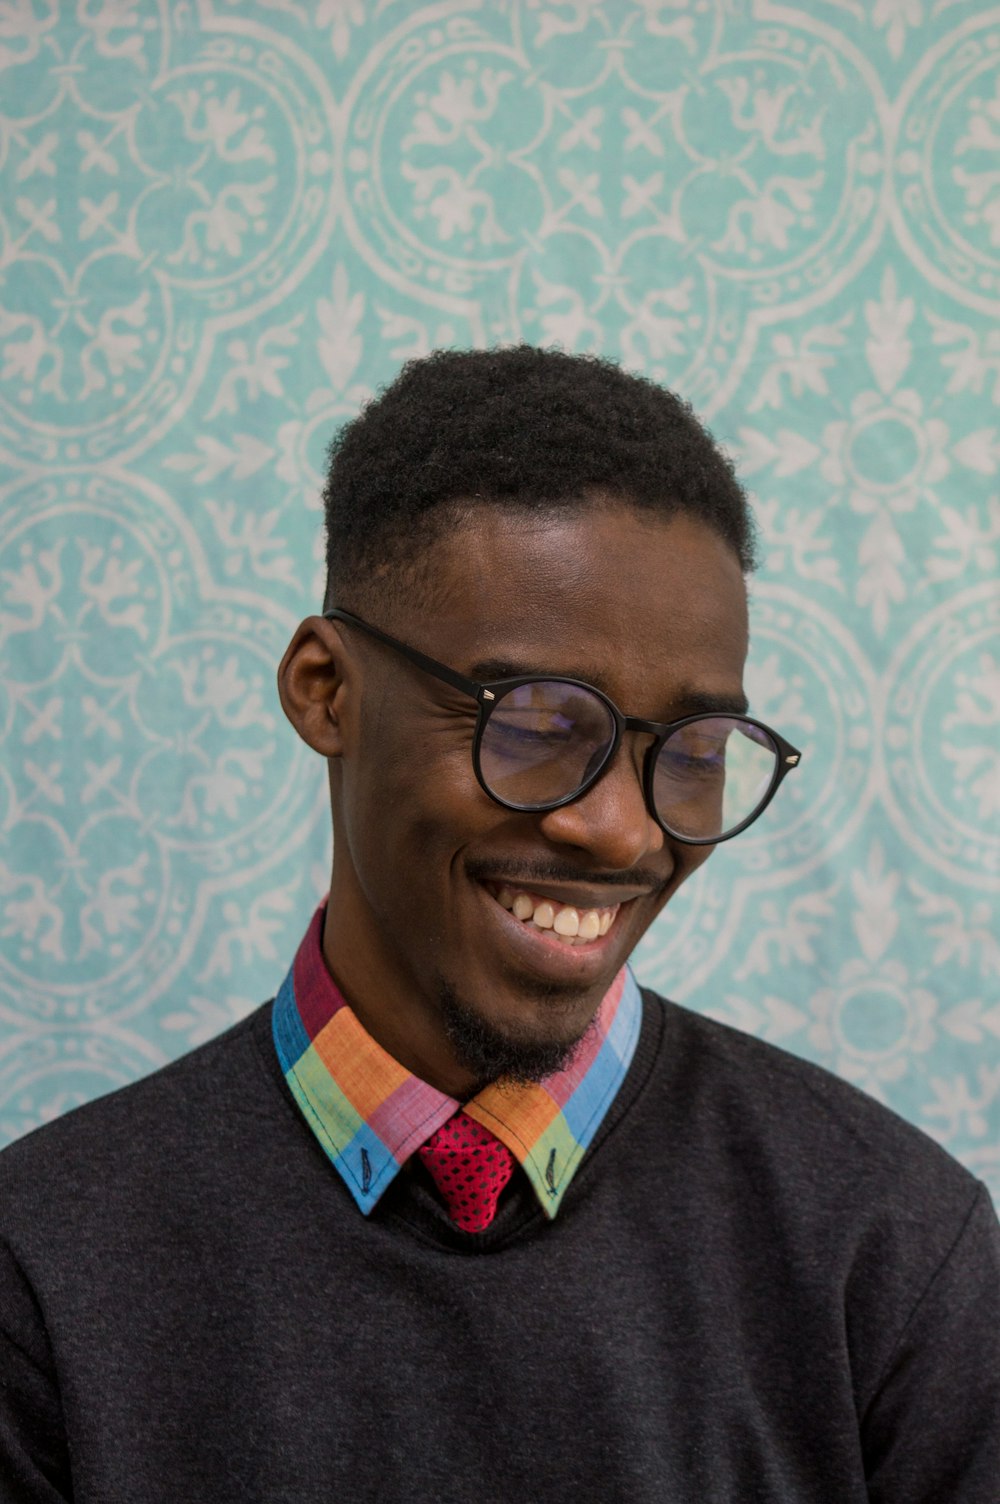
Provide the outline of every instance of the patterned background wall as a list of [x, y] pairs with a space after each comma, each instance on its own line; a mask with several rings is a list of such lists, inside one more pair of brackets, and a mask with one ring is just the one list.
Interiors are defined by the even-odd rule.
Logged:
[[997, 641], [1000, 431], [1000, 11], [975, 0], [606, 0], [410, 3], [397, 0], [16, 0], [0, 7], [0, 678], [0, 1140], [140, 1075], [212, 1035], [275, 990], [329, 869], [323, 772], [280, 717], [272, 672], [295, 623], [321, 600], [318, 480], [330, 435], [404, 360], [433, 348], [522, 340], [608, 354], [683, 391], [737, 456], [757, 498], [765, 563], [753, 586], [752, 708], [807, 751], [803, 765], [753, 832], [719, 851], [641, 945], [639, 972], [677, 999], [827, 1064], [920, 1123], [1000, 1192], [1000, 654]]

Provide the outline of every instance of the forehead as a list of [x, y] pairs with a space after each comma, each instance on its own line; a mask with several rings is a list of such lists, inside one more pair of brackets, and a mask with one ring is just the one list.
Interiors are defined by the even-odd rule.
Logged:
[[746, 589], [736, 552], [706, 524], [684, 514], [666, 518], [617, 503], [594, 501], [577, 510], [528, 513], [476, 506], [456, 515], [454, 524], [429, 547], [425, 561], [434, 611], [409, 611], [403, 602], [395, 619], [401, 636], [468, 673], [487, 665], [513, 672], [545, 671], [586, 678], [625, 700], [629, 713], [642, 713], [634, 700], [640, 685], [668, 692], [681, 683], [703, 691], [738, 692], [748, 641]]

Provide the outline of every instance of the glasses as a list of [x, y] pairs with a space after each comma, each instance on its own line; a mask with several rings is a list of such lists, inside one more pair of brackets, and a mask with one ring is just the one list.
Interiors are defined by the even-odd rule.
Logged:
[[565, 806], [591, 789], [610, 764], [627, 730], [653, 737], [643, 761], [643, 791], [648, 811], [667, 835], [689, 845], [717, 844], [743, 831], [766, 809], [787, 773], [799, 763], [802, 754], [775, 731], [750, 716], [708, 712], [664, 724], [623, 715], [603, 691], [576, 679], [532, 674], [486, 682], [473, 680], [377, 629], [348, 611], [333, 607], [323, 616], [357, 627], [428, 674], [475, 700], [479, 708], [472, 753], [475, 776], [488, 797], [510, 810], [539, 813]]

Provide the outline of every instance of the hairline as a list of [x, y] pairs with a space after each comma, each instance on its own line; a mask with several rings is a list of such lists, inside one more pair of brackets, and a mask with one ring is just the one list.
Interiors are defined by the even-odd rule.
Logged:
[[506, 510], [511, 517], [552, 519], [562, 514], [582, 514], [606, 506], [646, 520], [668, 523], [681, 516], [699, 523], [728, 548], [746, 582], [755, 565], [746, 566], [731, 538], [697, 507], [685, 501], [666, 497], [657, 503], [636, 498], [625, 490], [616, 493], [603, 486], [543, 502], [529, 496], [493, 496], [488, 493], [464, 494], [435, 501], [404, 529], [383, 529], [381, 542], [389, 545], [389, 555], [377, 564], [361, 556], [350, 570], [351, 577], [335, 588], [333, 572], [328, 566], [323, 607], [324, 611], [339, 606], [362, 613], [391, 591], [399, 597], [412, 591], [432, 602], [435, 589], [429, 580], [434, 560], [420, 557], [421, 550], [431, 553], [451, 525], [459, 527], [485, 509]]

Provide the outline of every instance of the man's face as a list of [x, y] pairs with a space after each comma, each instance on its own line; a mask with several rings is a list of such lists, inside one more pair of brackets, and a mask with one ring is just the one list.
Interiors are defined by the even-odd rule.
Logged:
[[[325, 947], [334, 974], [371, 1033], [411, 1070], [459, 1096], [498, 1074], [531, 1077], [556, 1068], [586, 1031], [609, 985], [647, 927], [684, 880], [708, 857], [711, 847], [687, 847], [664, 834], [645, 808], [640, 778], [648, 737], [628, 732], [609, 768], [593, 788], [573, 803], [545, 813], [512, 812], [491, 801], [475, 778], [471, 756], [477, 705], [348, 626], [341, 635], [358, 666], [343, 755], [334, 761], [335, 856]], [[576, 512], [535, 516], [474, 507], [432, 547], [430, 565], [443, 606], [423, 615], [401, 599], [390, 618], [372, 623], [476, 680], [536, 672], [582, 679], [602, 689], [625, 714], [665, 722], [692, 712], [692, 696], [739, 697], [747, 645], [746, 591], [738, 560], [717, 534], [687, 516], [665, 521], [618, 504], [595, 503]], [[556, 918], [564, 907], [598, 914], [603, 934], [567, 945], [542, 905]]]

